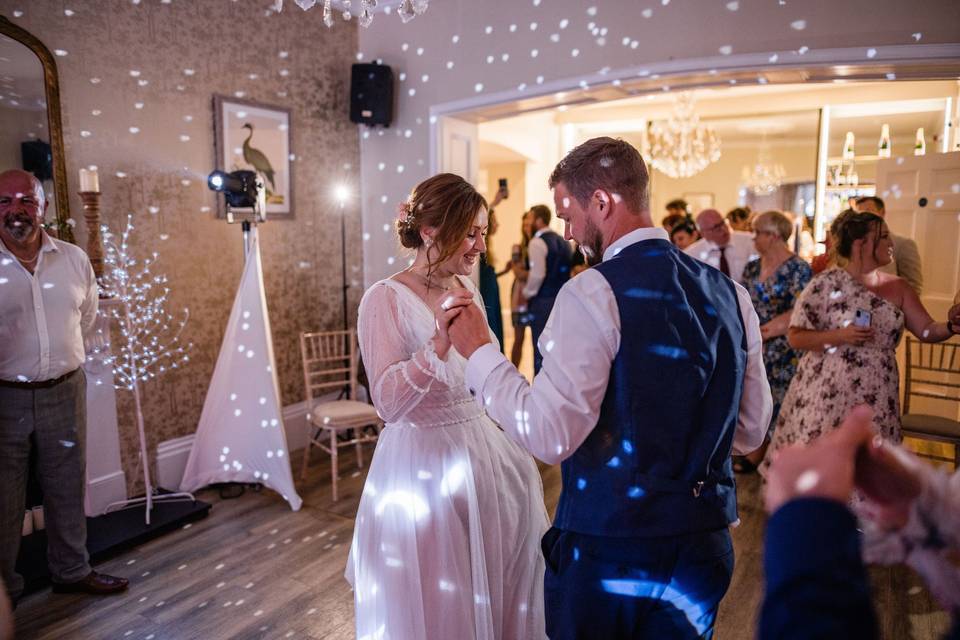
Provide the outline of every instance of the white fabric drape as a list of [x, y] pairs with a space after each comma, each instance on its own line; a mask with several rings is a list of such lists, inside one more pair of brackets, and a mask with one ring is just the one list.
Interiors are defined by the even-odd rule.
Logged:
[[257, 230], [251, 230], [251, 242], [245, 266], [208, 391], [193, 445], [180, 487], [180, 491], [192, 491], [212, 483], [223, 482], [261, 483], [281, 494], [295, 512], [303, 504], [294, 486], [284, 430], [270, 327], [263, 287], [263, 278]]

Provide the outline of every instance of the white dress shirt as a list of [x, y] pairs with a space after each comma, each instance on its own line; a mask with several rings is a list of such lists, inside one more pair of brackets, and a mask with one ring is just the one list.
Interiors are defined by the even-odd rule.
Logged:
[[527, 281], [522, 292], [525, 299], [529, 300], [536, 296], [546, 276], [547, 259], [549, 251], [546, 242], [542, 239], [542, 235], [550, 229], [546, 227], [535, 233], [528, 245], [528, 252], [529, 272]]
[[[607, 280], [596, 270], [588, 269], [566, 283], [560, 292], [539, 343], [544, 358], [542, 370], [530, 385], [493, 343], [482, 346], [468, 360], [465, 376], [467, 386], [488, 413], [517, 443], [542, 461], [555, 464], [572, 455], [596, 426], [609, 379], [611, 366], [620, 346], [621, 326], [616, 298]], [[747, 291], [736, 284], [739, 307], [746, 331], [747, 360], [737, 426], [733, 441], [734, 453], [743, 454], [754, 450], [763, 442], [772, 412], [772, 402], [763, 364], [759, 321]], [[664, 229], [643, 227], [623, 236], [604, 251], [604, 260], [610, 259], [625, 247], [645, 239], [669, 239]]]
[[[753, 241], [753, 234], [739, 231], [731, 231], [731, 238], [726, 248], [725, 254], [730, 272], [730, 277], [738, 283], [743, 284], [743, 270], [747, 263], [758, 256]], [[686, 247], [685, 252], [689, 255], [718, 269], [720, 268], [720, 260], [721, 250], [719, 246], [705, 239], [701, 239]]]
[[85, 359], [83, 336], [95, 323], [98, 306], [98, 288], [93, 270], [86, 253], [77, 246], [54, 239], [44, 233], [37, 265], [33, 274], [23, 267], [12, 252], [0, 241], [0, 379], [10, 381], [43, 381], [57, 378], [80, 367]]

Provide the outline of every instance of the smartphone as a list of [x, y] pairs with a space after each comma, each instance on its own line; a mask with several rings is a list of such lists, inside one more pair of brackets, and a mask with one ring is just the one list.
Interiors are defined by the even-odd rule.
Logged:
[[511, 258], [512, 262], [516, 263], [521, 261], [522, 257], [521, 251], [521, 247], [518, 245], [513, 245]]
[[854, 325], [858, 327], [867, 328], [871, 327], [871, 321], [872, 317], [870, 312], [866, 310], [862, 309], [857, 309], [855, 313]]
[[506, 189], [508, 188], [507, 179], [508, 178], [499, 178], [498, 182], [500, 191], [501, 190]]

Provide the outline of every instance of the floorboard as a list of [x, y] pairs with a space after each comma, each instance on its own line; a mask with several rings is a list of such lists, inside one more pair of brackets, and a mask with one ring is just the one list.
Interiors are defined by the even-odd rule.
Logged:
[[[38, 592], [21, 601], [16, 612], [18, 637], [23, 640], [258, 640], [298, 638], [305, 640], [345, 640], [353, 638], [353, 599], [343, 574], [364, 474], [357, 471], [352, 450], [341, 453], [340, 501], [331, 503], [329, 460], [315, 453], [308, 479], [297, 484], [305, 505], [295, 514], [276, 493], [248, 491], [237, 499], [222, 500], [215, 491], [205, 490], [198, 496], [214, 505], [209, 517], [130, 550], [98, 566], [98, 570], [131, 578], [131, 588], [126, 594], [99, 598]], [[765, 523], [758, 477], [754, 475], [741, 479], [739, 487], [741, 525], [732, 529], [737, 563], [731, 586], [721, 607], [716, 637], [723, 640], [752, 638], [762, 592], [762, 536]], [[871, 573], [883, 639], [934, 640], [947, 630], [948, 616], [938, 609], [916, 575], [903, 568], [874, 568]], [[561, 485], [559, 468], [541, 466], [547, 507], [553, 514]], [[299, 456], [290, 461], [299, 472]], [[373, 447], [366, 448], [365, 459], [369, 460]]]

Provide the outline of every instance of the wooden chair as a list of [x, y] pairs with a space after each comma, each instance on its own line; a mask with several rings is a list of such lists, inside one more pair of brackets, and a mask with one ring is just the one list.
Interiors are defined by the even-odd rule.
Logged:
[[[950, 342], [934, 344], [924, 343], [908, 336], [906, 346], [905, 390], [902, 421], [902, 432], [904, 436], [953, 444], [954, 450], [953, 462], [956, 468], [960, 468], [960, 421], [937, 415], [911, 412], [911, 400], [913, 396], [935, 399], [952, 407], [955, 415], [960, 405], [960, 343]], [[952, 461], [942, 456], [930, 455], [934, 460]]]
[[[357, 388], [358, 349], [356, 331], [340, 331], [301, 333], [300, 342], [308, 409], [308, 437], [301, 470], [301, 480], [306, 477], [311, 446], [316, 446], [330, 454], [333, 502], [338, 500], [338, 448], [355, 445], [358, 467], [363, 468], [362, 444], [376, 441], [383, 423], [372, 405], [356, 400]], [[342, 394], [340, 399], [330, 399], [336, 393]], [[365, 427], [372, 427], [373, 433], [365, 432]]]

